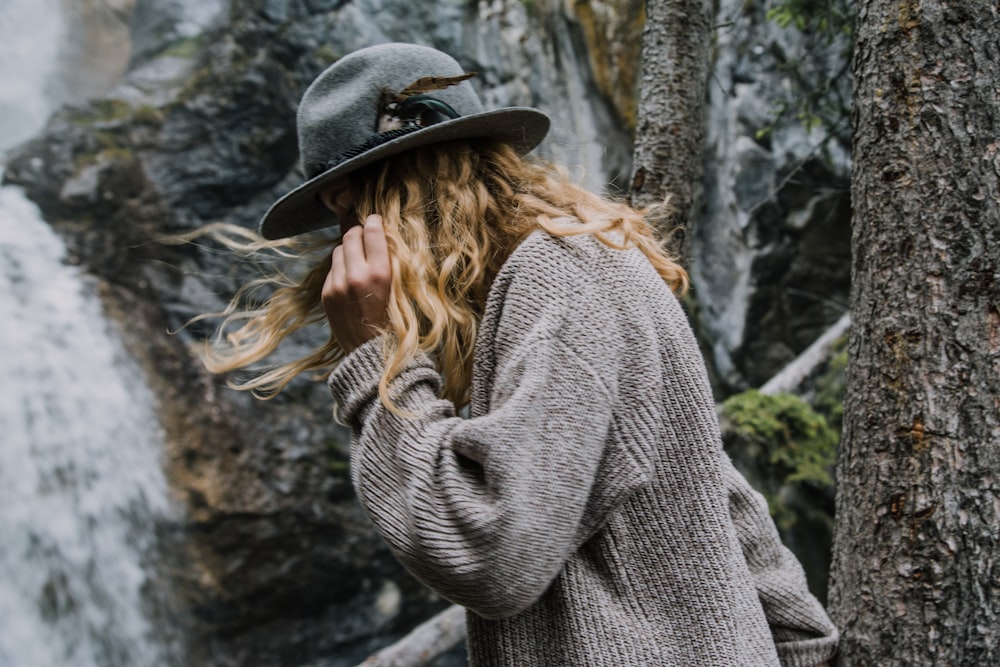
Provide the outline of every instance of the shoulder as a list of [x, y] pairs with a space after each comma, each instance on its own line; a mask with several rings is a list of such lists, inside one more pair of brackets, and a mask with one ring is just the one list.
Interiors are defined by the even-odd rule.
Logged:
[[650, 309], [674, 298], [669, 289], [643, 254], [637, 250], [621, 250], [610, 247], [591, 235], [557, 236], [538, 230], [527, 236], [511, 254], [495, 278], [488, 297], [482, 324], [485, 330], [498, 336], [523, 341], [545, 337], [557, 337], [577, 345], [584, 341], [613, 343], [621, 339], [619, 329], [641, 326], [652, 316]]
[[493, 337], [523, 341], [536, 340], [558, 336], [566, 327], [568, 315], [593, 304], [593, 285], [589, 271], [568, 239], [554, 237], [543, 231], [535, 231], [523, 240], [507, 259], [494, 279], [489, 291], [481, 325], [483, 333], [489, 333]]
[[580, 251], [580, 238], [555, 237], [542, 230], [536, 230], [527, 236], [513, 251], [504, 263], [494, 281], [494, 289], [508, 289], [512, 286], [529, 288], [533, 286], [548, 292], [557, 292], [568, 282], [586, 279], [588, 274], [585, 258]]
[[494, 291], [502, 293], [511, 289], [534, 289], [551, 297], [563, 296], [571, 300], [583, 290], [615, 292], [628, 284], [647, 284], [651, 281], [658, 286], [665, 285], [644, 255], [636, 249], [622, 250], [610, 247], [589, 234], [554, 236], [542, 230], [536, 230], [524, 239], [507, 259], [494, 281]]
[[506, 260], [494, 280], [489, 293], [486, 310], [498, 316], [501, 312], [507, 317], [523, 312], [525, 316], [535, 318], [543, 313], [556, 318], [560, 313], [573, 312], [593, 308], [601, 299], [605, 287], [599, 279], [594, 245], [599, 244], [596, 240], [584, 236], [557, 237], [537, 229], [524, 239]]

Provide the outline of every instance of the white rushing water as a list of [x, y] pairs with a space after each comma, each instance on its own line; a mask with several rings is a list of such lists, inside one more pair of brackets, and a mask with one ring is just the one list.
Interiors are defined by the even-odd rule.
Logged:
[[[167, 487], [159, 462], [163, 439], [152, 395], [139, 368], [126, 352], [116, 331], [105, 317], [93, 283], [80, 270], [65, 263], [66, 247], [19, 188], [0, 187], [0, 667], [153, 667], [165, 664], [157, 633], [144, 615], [155, 522], [169, 512]], [[62, 25], [58, 0], [1, 0], [0, 5], [0, 171], [4, 149], [37, 133], [58, 96], [45, 86], [55, 76]]]
[[0, 459], [0, 665], [31, 667], [159, 665], [150, 628], [142, 612], [143, 560], [153, 540], [153, 522], [168, 511], [166, 486], [158, 459], [162, 439], [151, 392], [101, 312], [100, 301], [77, 270], [63, 264], [64, 246], [19, 189], [6, 187], [0, 192]]
[[60, 10], [61, 0], [0, 0], [0, 152], [12, 145], [28, 138], [40, 129], [53, 105], [62, 101], [62, 91], [58, 89], [58, 70], [61, 45], [64, 41], [66, 28]]

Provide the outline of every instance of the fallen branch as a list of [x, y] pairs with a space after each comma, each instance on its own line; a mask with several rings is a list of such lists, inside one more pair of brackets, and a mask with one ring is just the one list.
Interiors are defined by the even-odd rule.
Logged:
[[797, 388], [825, 361], [830, 357], [832, 348], [836, 341], [846, 333], [850, 325], [850, 315], [846, 312], [842, 317], [797, 357], [787, 365], [759, 389], [760, 393], [767, 395], [793, 391]]
[[453, 605], [420, 625], [395, 643], [368, 657], [359, 667], [422, 667], [449, 650], [465, 639], [466, 635], [465, 610], [461, 606]]

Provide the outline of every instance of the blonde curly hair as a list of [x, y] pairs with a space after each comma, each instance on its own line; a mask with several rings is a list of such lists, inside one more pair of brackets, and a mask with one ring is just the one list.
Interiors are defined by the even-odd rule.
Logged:
[[[431, 356], [444, 380], [444, 396], [460, 406], [467, 402], [471, 382], [473, 353], [478, 326], [491, 282], [510, 253], [530, 233], [538, 228], [556, 236], [591, 234], [610, 247], [640, 249], [670, 287], [680, 293], [687, 289], [687, 273], [674, 261], [643, 215], [625, 204], [602, 198], [573, 183], [563, 171], [520, 155], [508, 145], [492, 141], [455, 141], [401, 154], [346, 177], [358, 220], [376, 212], [382, 216], [392, 265], [392, 280], [388, 319], [382, 349], [385, 365], [379, 386], [380, 399], [397, 413], [389, 392], [390, 383], [420, 350]], [[328, 245], [321, 260], [296, 281], [279, 274], [254, 282], [278, 286], [264, 303], [252, 308], [241, 308], [242, 294], [237, 294], [224, 313], [216, 337], [201, 350], [207, 369], [221, 374], [250, 366], [270, 356], [287, 337], [300, 329], [326, 320], [320, 294], [331, 263]], [[230, 384], [266, 399], [280, 393], [296, 375], [312, 371], [324, 379], [345, 354], [332, 335], [322, 346], [295, 360], [271, 366], [251, 379]], [[296, 241], [266, 242], [243, 231], [244, 243], [229, 243], [254, 251], [265, 248], [291, 250]]]

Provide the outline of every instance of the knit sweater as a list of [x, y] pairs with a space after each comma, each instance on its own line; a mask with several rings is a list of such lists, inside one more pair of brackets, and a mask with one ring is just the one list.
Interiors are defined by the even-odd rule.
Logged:
[[329, 383], [343, 420], [352, 427], [351, 475], [359, 500], [398, 560], [428, 587], [467, 609], [469, 659], [474, 667], [769, 665], [811, 666], [832, 657], [838, 633], [807, 587], [800, 564], [781, 543], [762, 496], [752, 490], [723, 453], [713, 399], [699, 350], [679, 303], [641, 253], [611, 249], [590, 236], [559, 238], [535, 231], [512, 253], [491, 285], [475, 348], [470, 417], [457, 417], [452, 403], [439, 398], [442, 379], [427, 356], [419, 355], [391, 382], [391, 394], [409, 416], [398, 416], [381, 405], [376, 388], [384, 366], [378, 338], [357, 348], [334, 370]]

